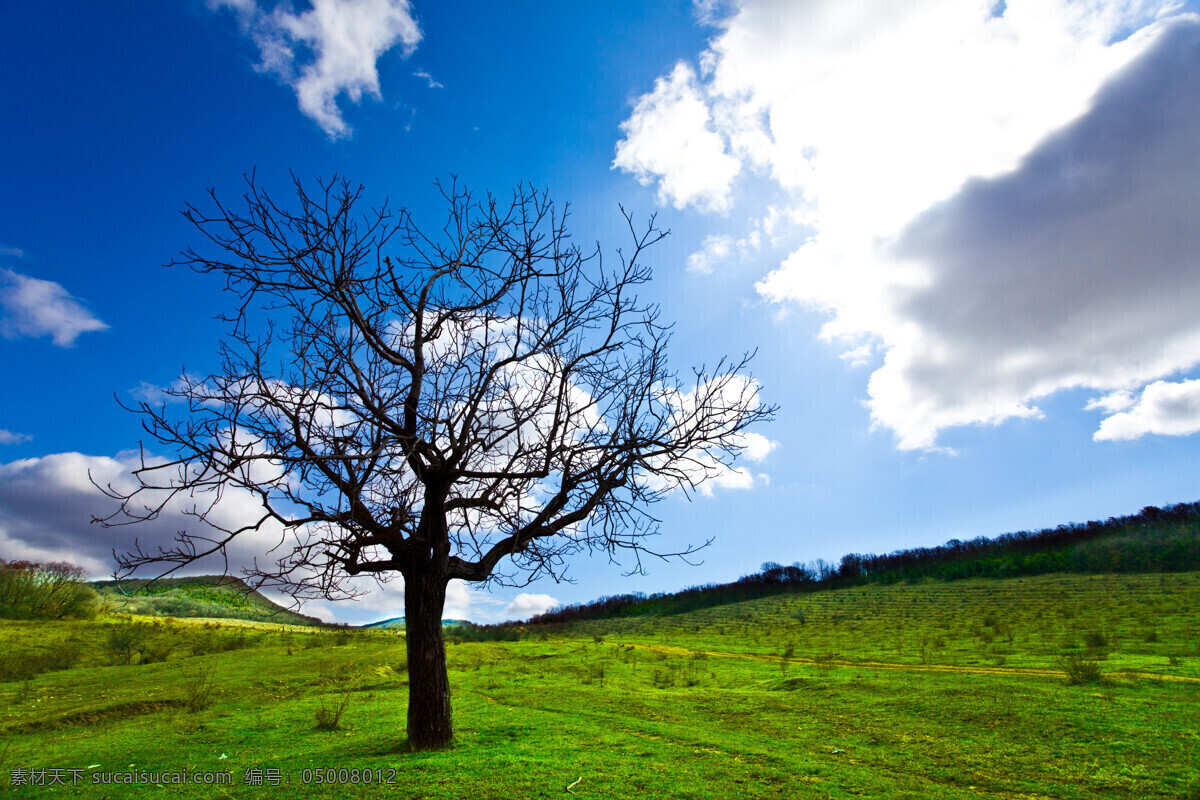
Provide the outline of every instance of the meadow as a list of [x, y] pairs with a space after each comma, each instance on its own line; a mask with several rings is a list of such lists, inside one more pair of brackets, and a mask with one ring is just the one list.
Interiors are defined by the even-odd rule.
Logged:
[[[455, 704], [456, 745], [439, 753], [404, 752], [406, 669], [401, 632], [330, 630], [285, 625], [104, 616], [92, 621], [0, 621], [0, 789], [16, 797], [205, 798], [383, 797], [806, 798], [1200, 798], [1200, 572], [1164, 574], [1070, 575], [853, 587], [770, 597], [669, 616], [598, 620], [520, 630], [517, 642], [473, 642], [470, 629], [448, 629], [448, 656]], [[228, 783], [97, 786], [93, 781], [130, 777], [172, 777], [182, 772]]]

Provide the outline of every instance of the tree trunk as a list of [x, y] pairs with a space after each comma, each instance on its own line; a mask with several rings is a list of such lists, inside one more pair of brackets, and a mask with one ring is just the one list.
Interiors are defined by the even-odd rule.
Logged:
[[446, 592], [446, 579], [425, 575], [405, 575], [405, 628], [408, 654], [409, 696], [407, 727], [409, 747], [414, 750], [431, 750], [448, 746], [453, 739], [452, 711], [441, 622]]

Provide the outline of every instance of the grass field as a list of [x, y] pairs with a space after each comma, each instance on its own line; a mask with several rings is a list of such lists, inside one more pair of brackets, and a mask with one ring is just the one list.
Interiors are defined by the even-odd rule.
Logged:
[[[457, 745], [441, 753], [403, 753], [407, 680], [402, 636], [394, 632], [323, 632], [281, 625], [273, 629], [127, 621], [0, 623], [0, 789], [18, 797], [386, 797], [419, 798], [562, 797], [627, 798], [1200, 798], [1200, 572], [1161, 575], [1045, 576], [1024, 579], [867, 587], [777, 597], [661, 618], [592, 621], [559, 631], [530, 630], [518, 643], [449, 643]], [[229, 773], [227, 785], [95, 785], [92, 777], [185, 772]], [[138, 625], [139, 649], [123, 664], [122, 633]], [[1098, 669], [1099, 679], [1070, 684], [1066, 667]]]

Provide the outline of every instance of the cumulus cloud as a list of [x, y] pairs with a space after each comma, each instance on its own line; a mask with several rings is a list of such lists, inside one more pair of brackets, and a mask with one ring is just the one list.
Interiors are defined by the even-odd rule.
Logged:
[[744, 449], [742, 453], [749, 461], [760, 462], [779, 446], [779, 442], [770, 439], [760, 434], [749, 432], [744, 435]]
[[1091, 399], [1085, 406], [1085, 410], [1100, 410], [1108, 414], [1113, 414], [1127, 409], [1135, 403], [1135, 397], [1131, 391], [1124, 389], [1119, 389], [1103, 396]]
[[[719, 140], [719, 154], [770, 180], [778, 194], [761, 226], [770, 235], [789, 222], [806, 227], [809, 239], [757, 285], [766, 300], [794, 303], [829, 316], [821, 337], [844, 346], [850, 366], [884, 356], [868, 382], [873, 423], [894, 433], [901, 449], [932, 449], [945, 428], [1042, 415], [1035, 401], [1063, 389], [1128, 390], [1200, 363], [1200, 323], [1196, 321], [1199, 187], [1193, 179], [1200, 164], [1200, 53], [1197, 17], [1178, 13], [1177, 2], [1069, 2], [1065, 0], [1014, 0], [1005, 4], [932, 0], [900, 4], [877, 0], [796, 4], [779, 0], [744, 0], [699, 59], [699, 76], [681, 64], [663, 81], [683, 85], [703, 108], [691, 113], [693, 131]], [[681, 192], [693, 167], [677, 157], [619, 163], [643, 181], [657, 180], [662, 198], [704, 210], [737, 208], [737, 170], [731, 165], [705, 191]], [[627, 123], [625, 146], [672, 96], [657, 84]]]
[[[1034, 400], [1073, 386], [1113, 391], [1185, 370], [1200, 362], [1200, 321], [1193, 310], [1200, 304], [1200, 185], [1193, 178], [1200, 169], [1200, 26], [1191, 21], [1176, 27], [1098, 95], [1089, 113], [1042, 144], [1012, 173], [995, 179], [970, 181], [956, 196], [916, 217], [891, 244], [892, 255], [925, 271], [925, 284], [893, 289], [887, 308], [891, 325], [870, 331], [891, 339], [885, 363], [870, 379], [871, 408], [876, 421], [897, 432], [906, 446], [928, 446], [942, 427], [1039, 414]], [[1123, 397], [1110, 393], [1104, 405], [1116, 410]]]
[[658, 195], [661, 202], [670, 202], [677, 208], [693, 205], [709, 210], [722, 211], [728, 208], [730, 184], [740, 170], [740, 161], [726, 153], [722, 137], [712, 130], [710, 113], [697, 85], [694, 70], [681, 62], [670, 75], [656, 80], [653, 91], [636, 102], [631, 118], [620, 125], [625, 137], [618, 145], [613, 166], [633, 173], [644, 186], [658, 181]]
[[1200, 379], [1178, 382], [1157, 381], [1145, 387], [1139, 399], [1127, 410], [1114, 414], [1103, 420], [1093, 438], [1097, 441], [1111, 441], [1136, 439], [1146, 434], [1173, 435], [1189, 435], [1200, 431]]
[[558, 600], [550, 595], [541, 593], [523, 593], [519, 594], [506, 606], [502, 615], [505, 620], [523, 620], [538, 614], [543, 613], [559, 605]]
[[343, 94], [357, 104], [364, 94], [381, 98], [377, 61], [386, 52], [399, 45], [404, 56], [411, 54], [422, 39], [422, 33], [413, 13], [410, 0], [312, 0], [312, 8], [295, 14], [282, 4], [267, 12], [254, 0], [209, 0], [212, 8], [226, 7], [236, 12], [243, 28], [258, 46], [261, 59], [258, 69], [274, 75], [295, 91], [301, 111], [313, 120], [333, 139], [349, 136], [352, 129], [344, 120], [336, 99]]
[[[0, 557], [8, 560], [67, 561], [83, 566], [94, 578], [110, 576], [115, 567], [112, 554], [132, 551], [136, 540], [144, 550], [173, 546], [178, 530], [200, 531], [194, 518], [185, 513], [192, 504], [186, 499], [171, 503], [156, 521], [106, 529], [90, 522], [93, 516], [104, 516], [115, 510], [115, 504], [92, 485], [88, 473], [98, 483], [124, 490], [134, 488], [130, 473], [138, 464], [138, 454], [123, 453], [111, 458], [74, 453], [59, 453], [0, 464]], [[361, 624], [404, 615], [404, 583], [398, 574], [383, 584], [368, 576], [350, 580], [364, 595], [355, 601], [306, 601], [302, 611], [326, 620]], [[558, 604], [550, 595], [521, 593], [508, 602], [475, 585], [453, 580], [448, 586], [444, 618], [490, 622], [529, 617]], [[228, 573], [236, 575], [255, 558], [272, 557], [268, 551], [282, 540], [283, 530], [270, 524], [261, 532], [240, 535], [229, 549]], [[216, 510], [214, 520], [224, 525], [242, 524], [261, 515], [261, 505], [247, 491], [228, 489]], [[184, 570], [185, 574], [218, 574], [227, 566], [220, 557], [211, 557]], [[268, 591], [279, 604], [290, 605], [291, 598]]]
[[[172, 545], [179, 530], [203, 533], [203, 529], [187, 511], [198, 501], [183, 496], [172, 502], [155, 521], [105, 529], [91, 522], [92, 516], [106, 516], [115, 510], [115, 502], [104, 496], [88, 479], [128, 492], [134, 485], [131, 473], [139, 464], [137, 453], [119, 454], [115, 457], [93, 456], [73, 452], [55, 454], [0, 464], [0, 555], [45, 560], [67, 560], [81, 565], [93, 575], [111, 574], [115, 566], [111, 552], [125, 553], [134, 549], [136, 540], [146, 552]], [[228, 490], [213, 511], [212, 520], [227, 527], [239, 525], [262, 516], [261, 506], [250, 492]], [[262, 532], [240, 535], [229, 549], [231, 571], [235, 571], [280, 542], [282, 529], [268, 524]], [[218, 555], [198, 563], [189, 569], [190, 574], [220, 572], [225, 564]]]
[[20, 444], [31, 440], [32, 436], [25, 434], [12, 432], [5, 429], [0, 429], [0, 445], [13, 444]]
[[0, 320], [0, 333], [9, 338], [50, 336], [54, 344], [61, 347], [71, 347], [81, 333], [106, 330], [109, 326], [92, 315], [83, 305], [58, 283], [34, 278], [6, 269], [0, 269], [0, 307], [4, 308]]

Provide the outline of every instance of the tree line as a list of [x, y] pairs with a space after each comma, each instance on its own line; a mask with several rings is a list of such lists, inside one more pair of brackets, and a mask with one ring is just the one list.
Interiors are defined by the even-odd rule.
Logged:
[[820, 560], [788, 565], [765, 562], [760, 571], [727, 583], [696, 586], [672, 593], [609, 595], [587, 603], [564, 606], [530, 618], [528, 625], [547, 625], [602, 618], [674, 614], [792, 591], [812, 591], [862, 584], [1027, 576], [1056, 572], [1094, 573], [1187, 571], [1200, 569], [1200, 502], [1148, 507], [1135, 514], [1032, 531], [1010, 532], [994, 538], [953, 539], [941, 546], [904, 549], [885, 554], [846, 554], [836, 563]]

